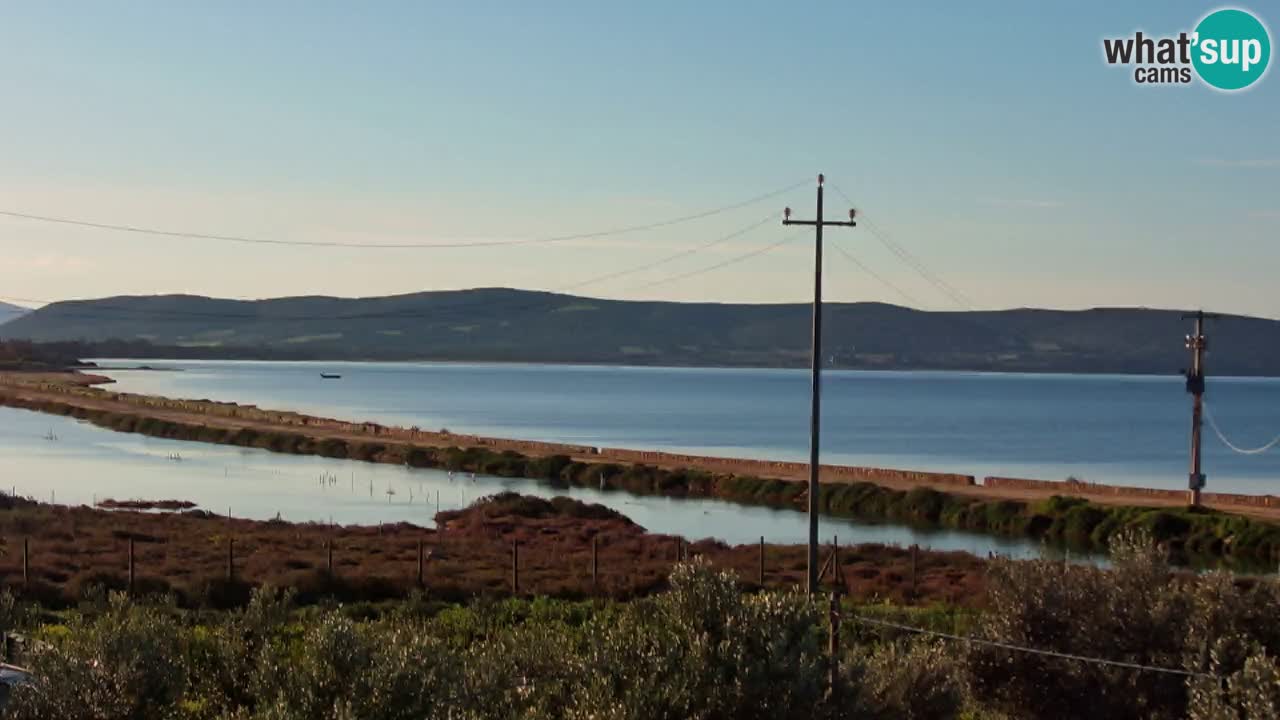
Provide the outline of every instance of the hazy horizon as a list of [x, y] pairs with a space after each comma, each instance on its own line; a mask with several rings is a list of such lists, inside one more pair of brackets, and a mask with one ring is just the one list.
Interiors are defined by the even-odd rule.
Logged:
[[[0, 300], [25, 304], [74, 297], [181, 293], [242, 298], [317, 294], [364, 296], [490, 286], [569, 291], [617, 299], [760, 303], [805, 302], [811, 294], [811, 237], [762, 252], [789, 235], [780, 225], [783, 206], [811, 218], [816, 173], [828, 176], [827, 216], [840, 218], [851, 200], [870, 223], [827, 232], [826, 295], [831, 301], [877, 301], [932, 310], [1017, 308], [1169, 307], [1280, 317], [1274, 269], [1280, 266], [1280, 80], [1270, 76], [1245, 93], [1223, 94], [1201, 87], [1141, 87], [1102, 59], [1101, 39], [1133, 32], [1172, 33], [1189, 28], [1213, 5], [1186, 1], [1079, 7], [1002, 4], [980, 13], [967, 6], [905, 7], [819, 3], [801, 21], [770, 3], [743, 3], [444, 7], [388, 1], [369, 8], [185, 6], [143, 1], [121, 8], [44, 3], [12, 7], [0, 29], [0, 75], [8, 102], [0, 120], [0, 211], [161, 230], [288, 242], [345, 243], [363, 247], [306, 247], [158, 236], [0, 216]], [[787, 187], [787, 192], [707, 217], [614, 236], [509, 246], [395, 249], [370, 244], [509, 242], [652, 224], [720, 208]], [[922, 275], [883, 240], [896, 242], [955, 294]]]

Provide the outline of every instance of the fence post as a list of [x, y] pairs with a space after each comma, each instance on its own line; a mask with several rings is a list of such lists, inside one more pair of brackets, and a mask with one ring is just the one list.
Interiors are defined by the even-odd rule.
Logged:
[[417, 545], [417, 585], [420, 589], [424, 587], [424, 541], [419, 537]]
[[828, 649], [829, 655], [829, 678], [828, 699], [833, 701], [837, 699], [839, 684], [839, 634], [840, 630], [839, 593], [834, 591], [830, 597], [829, 613], [830, 625], [829, 645]]
[[128, 593], [132, 595], [134, 593], [135, 579], [135, 564], [134, 539], [131, 535], [128, 540]]
[[765, 583], [765, 545], [764, 536], [761, 536], [759, 543], [758, 568], [758, 582], [762, 589]]
[[843, 592], [845, 589], [845, 581], [839, 555], [839, 551], [838, 536], [833, 535], [833, 541], [831, 561], [832, 579], [833, 584], [837, 588], [837, 592]]
[[914, 601], [917, 595], [917, 576], [918, 554], [918, 544], [911, 545], [910, 568], [910, 598]]
[[326, 541], [326, 569], [330, 580], [332, 580], [334, 575], [333, 564], [333, 542], [332, 539]]
[[234, 583], [234, 538], [228, 536], [227, 543], [226, 572], [226, 578], [228, 583]]
[[22, 567], [22, 575], [24, 587], [29, 586], [29, 538], [24, 537], [23, 542]]
[[594, 595], [598, 590], [598, 536], [592, 536], [591, 561], [591, 575], [592, 591]]
[[512, 591], [513, 595], [519, 595], [519, 550], [518, 541], [512, 540], [511, 553], [512, 560], [511, 577]]

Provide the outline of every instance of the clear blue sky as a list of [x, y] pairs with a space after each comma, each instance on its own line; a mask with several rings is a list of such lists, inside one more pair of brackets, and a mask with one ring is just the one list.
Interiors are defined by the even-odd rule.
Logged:
[[[1102, 60], [1102, 37], [1185, 31], [1216, 4], [1190, 2], [1104, 3], [815, 3], [793, 8], [774, 2], [548, 2], [233, 2], [9, 3], [0, 12], [0, 209], [137, 225], [284, 239], [375, 243], [534, 237], [649, 222], [727, 204], [826, 172], [872, 220], [980, 307], [1137, 305], [1206, 308], [1280, 317], [1280, 78], [1274, 70], [1249, 92], [1225, 96], [1201, 86], [1142, 88]], [[790, 204], [806, 217], [813, 213], [808, 186], [759, 205], [651, 233], [523, 248], [447, 250], [295, 249], [145, 237], [0, 218], [0, 296], [38, 299], [175, 292], [251, 297], [299, 294], [366, 295], [492, 285], [553, 289], [647, 262], [720, 236]], [[636, 286], [726, 260], [784, 236], [772, 223], [704, 253], [578, 292], [617, 297], [773, 302], [805, 299], [809, 292], [807, 246], [800, 243], [703, 275], [644, 289]], [[957, 308], [862, 228], [829, 234], [926, 308]], [[838, 299], [903, 300], [832, 252], [828, 293]], [[1276, 32], [1280, 7], [1254, 7]], [[832, 191], [829, 214], [838, 217], [845, 203]]]

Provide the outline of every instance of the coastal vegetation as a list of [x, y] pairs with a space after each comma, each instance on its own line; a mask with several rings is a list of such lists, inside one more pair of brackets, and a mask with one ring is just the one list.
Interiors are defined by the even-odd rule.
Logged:
[[[113, 510], [47, 504], [0, 494], [0, 582], [19, 596], [55, 607], [72, 607], [91, 586], [127, 590], [132, 548], [135, 592], [167, 595], [183, 608], [223, 608], [243, 603], [253, 589], [266, 585], [294, 588], [300, 602], [311, 603], [327, 598], [356, 602], [402, 599], [424, 590], [434, 598], [461, 601], [473, 598], [534, 594], [563, 599], [640, 597], [661, 590], [673, 565], [682, 557], [699, 556], [735, 573], [745, 587], [791, 588], [803, 582], [806, 564], [805, 547], [794, 545], [730, 545], [714, 540], [689, 540], [649, 532], [611, 509], [562, 497], [547, 499], [505, 493], [481, 499], [462, 510], [437, 512], [435, 529], [404, 523], [358, 526], [236, 518], [199, 509], [176, 512]], [[981, 596], [984, 561], [966, 553], [921, 551], [875, 545], [841, 547], [837, 563], [844, 593], [862, 600], [971, 605]], [[518, 587], [513, 587], [513, 552], [518, 552]]]
[[1280, 585], [1270, 580], [1243, 585], [1226, 574], [1182, 575], [1171, 570], [1149, 538], [1138, 534], [1116, 541], [1110, 569], [1048, 561], [995, 560], [990, 566], [983, 609], [963, 611], [947, 605], [911, 608], [844, 600], [836, 610], [794, 591], [745, 589], [735, 574], [701, 558], [676, 566], [658, 594], [626, 602], [520, 598], [450, 603], [422, 593], [400, 602], [300, 604], [292, 590], [259, 589], [242, 605], [226, 611], [184, 610], [161, 598], [132, 598], [91, 588], [73, 609], [56, 611], [0, 597], [0, 629], [21, 631], [30, 639], [20, 657], [32, 679], [12, 690], [5, 716], [17, 720], [296, 720], [426, 718], [804, 718], [966, 718], [970, 719], [1116, 717], [1216, 719], [1271, 718], [1280, 713], [1280, 635], [1273, 621]]
[[0, 371], [30, 371], [59, 370], [81, 364], [79, 350], [84, 349], [76, 344], [66, 343], [38, 343], [21, 340], [0, 340]]
[[[824, 483], [818, 503], [823, 512], [834, 516], [874, 522], [897, 522], [922, 529], [961, 530], [1007, 537], [1028, 537], [1080, 552], [1105, 552], [1114, 536], [1125, 530], [1144, 529], [1167, 547], [1176, 563], [1215, 563], [1221, 561], [1245, 569], [1272, 568], [1280, 554], [1280, 523], [1204, 508], [1103, 504], [1076, 497], [1055, 496], [1043, 500], [991, 499], [926, 487], [901, 490], [866, 482]], [[778, 508], [799, 509], [805, 505], [806, 489], [804, 482], [638, 464], [604, 463], [561, 455], [531, 456], [519, 452], [481, 447], [438, 447], [339, 437], [318, 437], [299, 430], [225, 427], [94, 408], [59, 400], [10, 397], [4, 401], [13, 406], [76, 417], [113, 430], [167, 438], [262, 448], [270, 451], [526, 478], [557, 486], [580, 486], [670, 497], [712, 497], [734, 502]]]

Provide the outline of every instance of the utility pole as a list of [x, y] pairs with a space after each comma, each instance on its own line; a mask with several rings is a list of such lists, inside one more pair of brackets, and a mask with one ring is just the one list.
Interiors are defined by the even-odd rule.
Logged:
[[1208, 343], [1204, 333], [1204, 320], [1215, 319], [1218, 315], [1206, 314], [1201, 310], [1194, 313], [1184, 314], [1182, 319], [1195, 319], [1195, 334], [1185, 336], [1185, 347], [1191, 351], [1192, 363], [1186, 374], [1186, 389], [1193, 397], [1191, 435], [1189, 484], [1189, 505], [1199, 506], [1201, 502], [1201, 492], [1205, 484], [1205, 476], [1202, 471], [1201, 439], [1203, 396], [1205, 389], [1204, 356]]
[[814, 294], [812, 322], [811, 379], [811, 414], [808, 501], [809, 529], [807, 563], [807, 592], [811, 597], [818, 591], [818, 527], [820, 422], [821, 416], [820, 410], [822, 350], [822, 280], [823, 226], [855, 227], [855, 210], [849, 209], [849, 221], [826, 221], [823, 215], [823, 191], [824, 175], [818, 174], [815, 220], [791, 220], [791, 208], [785, 208], [783, 225], [811, 225], [815, 227], [815, 251]]

